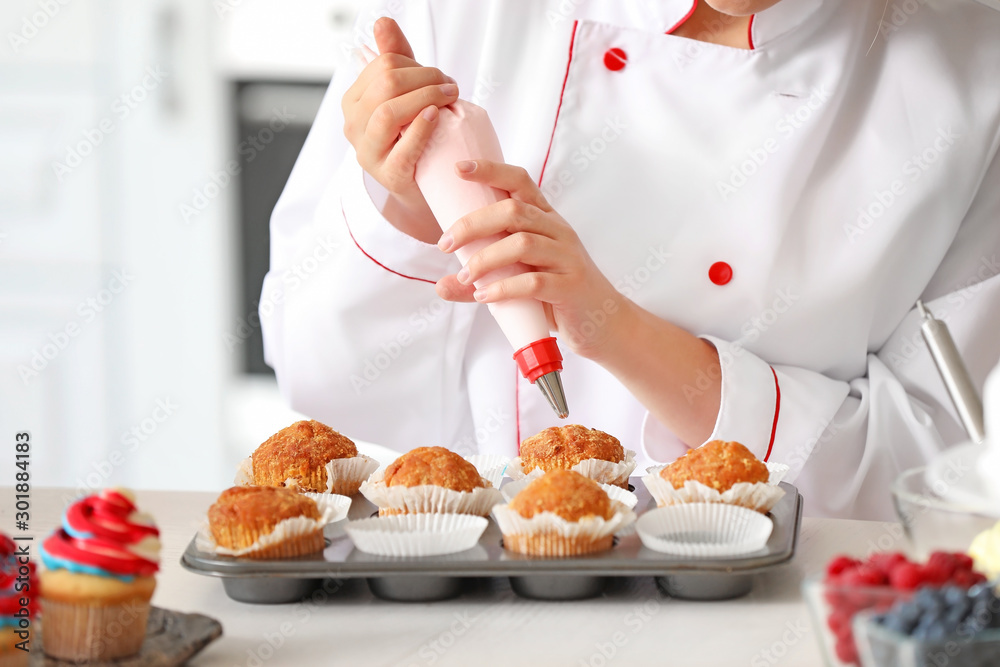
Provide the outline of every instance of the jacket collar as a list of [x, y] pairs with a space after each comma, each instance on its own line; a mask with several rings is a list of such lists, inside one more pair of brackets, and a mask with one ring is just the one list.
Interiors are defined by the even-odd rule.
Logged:
[[[758, 48], [800, 26], [820, 8], [824, 0], [783, 0], [754, 16], [751, 28], [753, 45]], [[646, 18], [645, 27], [661, 25], [664, 32], [670, 31], [683, 22], [691, 13], [699, 0], [642, 0], [641, 4]]]

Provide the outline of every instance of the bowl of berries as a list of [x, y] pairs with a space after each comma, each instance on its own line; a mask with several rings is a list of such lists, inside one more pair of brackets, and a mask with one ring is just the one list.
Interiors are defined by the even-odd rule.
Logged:
[[977, 508], [961, 504], [940, 495], [926, 479], [925, 467], [905, 471], [892, 484], [892, 495], [895, 509], [916, 556], [925, 557], [933, 551], [966, 550], [977, 535], [993, 526], [998, 517], [983, 513]]
[[870, 616], [888, 613], [899, 604], [910, 601], [922, 588], [938, 589], [948, 586], [967, 591], [986, 582], [985, 576], [974, 570], [972, 559], [963, 553], [935, 552], [923, 563], [912, 561], [900, 553], [876, 552], [863, 561], [846, 556], [839, 556], [830, 561], [823, 575], [807, 578], [802, 586], [828, 667], [858, 666], [863, 665], [854, 633], [856, 617], [866, 611]]
[[885, 612], [862, 611], [854, 617], [853, 629], [861, 665], [865, 667], [995, 667], [1000, 664], [1000, 599], [993, 584], [980, 584], [969, 589], [956, 586], [937, 588], [926, 587], [917, 591], [909, 601], [901, 601]]

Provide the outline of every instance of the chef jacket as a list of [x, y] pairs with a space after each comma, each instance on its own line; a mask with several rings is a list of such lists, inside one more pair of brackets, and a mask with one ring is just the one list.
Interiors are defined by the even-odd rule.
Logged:
[[[914, 304], [919, 297], [950, 326], [978, 386], [1000, 355], [1000, 161], [996, 156], [1000, 138], [1000, 10], [989, 0], [784, 0], [751, 18], [748, 51], [669, 34], [694, 10], [692, 0], [617, 2], [590, 0], [390, 0], [368, 4], [359, 15], [356, 38], [373, 46], [370, 27], [381, 14], [397, 19], [421, 61], [457, 78], [462, 96], [488, 109], [508, 163], [526, 168], [558, 212], [572, 225], [600, 269], [625, 297], [716, 345], [722, 368], [707, 369], [683, 390], [692, 400], [721, 376], [721, 407], [710, 439], [739, 440], [762, 459], [787, 464], [811, 515], [865, 518], [892, 517], [889, 488], [895, 476], [965, 437], [920, 336]], [[559, 422], [540, 392], [519, 376], [507, 342], [484, 305], [445, 302], [436, 297], [434, 282], [459, 268], [456, 258], [400, 232], [380, 215], [388, 194], [360, 168], [344, 133], [340, 100], [361, 66], [340, 66], [271, 220], [271, 264], [259, 304], [266, 354], [283, 394], [294, 408], [352, 436], [401, 450], [437, 444], [461, 452], [516, 454], [520, 440]], [[639, 454], [640, 467], [670, 461], [699, 443], [683, 443], [645, 409], [611, 373], [563, 347], [563, 380], [573, 421], [611, 433]], [[587, 313], [592, 326], [601, 326], [614, 306]]]

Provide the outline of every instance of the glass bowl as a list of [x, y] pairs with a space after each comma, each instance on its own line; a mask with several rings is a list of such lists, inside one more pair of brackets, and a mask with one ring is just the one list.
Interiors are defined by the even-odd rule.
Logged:
[[986, 629], [972, 636], [955, 636], [938, 641], [920, 640], [899, 633], [879, 625], [872, 620], [876, 612], [866, 611], [855, 615], [853, 623], [853, 632], [857, 645], [861, 667], [995, 667], [1000, 665], [1000, 629]]
[[918, 559], [926, 559], [932, 551], [966, 552], [976, 535], [993, 527], [998, 519], [977, 512], [969, 508], [942, 498], [929, 487], [925, 480], [925, 466], [908, 470], [897, 477], [891, 488], [895, 509], [912, 546], [912, 556]]
[[803, 584], [803, 591], [827, 667], [848, 667], [860, 665], [857, 648], [854, 640], [852, 624], [856, 615], [867, 610], [874, 612], [886, 611], [900, 600], [909, 600], [916, 591], [901, 591], [888, 586], [859, 587], [827, 583], [823, 575], [813, 575], [806, 578]]

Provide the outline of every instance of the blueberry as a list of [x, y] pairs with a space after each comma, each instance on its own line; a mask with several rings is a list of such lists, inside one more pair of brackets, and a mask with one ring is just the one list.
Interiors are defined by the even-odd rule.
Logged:
[[922, 615], [922, 611], [921, 608], [913, 604], [905, 604], [897, 612], [898, 615], [914, 625], [919, 621]]
[[974, 588], [970, 592], [974, 602], [984, 601], [988, 603], [995, 598], [993, 591], [988, 585], [982, 585]]
[[909, 623], [899, 615], [890, 615], [885, 621], [883, 625], [888, 630], [904, 635], [909, 635], [915, 625]]
[[956, 586], [946, 586], [940, 590], [947, 605], [953, 605], [963, 604], [968, 598], [968, 596], [964, 590]]
[[972, 603], [967, 598], [962, 601], [954, 604], [946, 608], [945, 617], [948, 618], [954, 618], [957, 620], [962, 620], [968, 616], [972, 609]]
[[911, 601], [923, 609], [928, 609], [934, 607], [939, 606], [939, 602], [937, 593], [935, 589], [925, 587], [917, 591], [912, 600]]
[[923, 641], [929, 640], [929, 633], [934, 621], [930, 618], [925, 616], [919, 621], [911, 633], [913, 638]]

